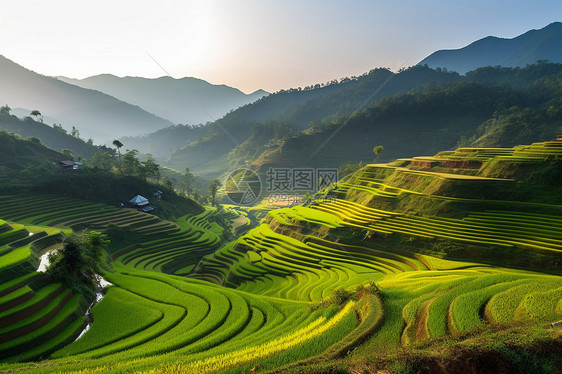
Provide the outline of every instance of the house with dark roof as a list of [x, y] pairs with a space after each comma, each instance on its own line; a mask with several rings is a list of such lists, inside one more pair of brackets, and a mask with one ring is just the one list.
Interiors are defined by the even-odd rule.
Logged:
[[81, 166], [83, 166], [83, 163], [79, 162], [75, 162], [67, 160], [62, 160], [64, 161], [59, 161], [57, 164], [63, 169], [72, 169], [76, 170], [77, 169]]

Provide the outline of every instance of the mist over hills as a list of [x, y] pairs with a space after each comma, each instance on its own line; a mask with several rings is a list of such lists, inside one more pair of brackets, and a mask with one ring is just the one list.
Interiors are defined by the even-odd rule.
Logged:
[[[372, 101], [370, 94], [384, 91], [374, 86], [362, 93], [357, 83], [340, 83], [335, 86], [348, 86], [340, 91], [286, 108], [284, 120], [279, 114], [261, 122], [244, 122], [267, 101], [272, 102], [280, 97], [302, 94], [298, 90], [271, 95], [254, 104], [243, 108], [204, 128], [201, 138], [174, 152], [165, 164], [178, 170], [187, 165], [195, 172], [212, 177], [242, 167], [265, 170], [269, 167], [323, 167], [338, 166], [348, 162], [371, 162], [374, 156], [372, 150], [375, 145], [384, 145], [383, 161], [423, 154], [431, 154], [441, 149], [452, 149], [458, 145], [494, 147], [507, 147], [522, 143], [551, 139], [562, 131], [560, 124], [560, 98], [562, 94], [557, 87], [562, 77], [562, 64], [542, 63], [519, 68], [485, 67], [463, 75], [418, 65], [395, 74], [381, 69], [368, 75], [384, 77], [385, 91], [399, 93], [383, 95]], [[332, 111], [316, 112], [318, 120], [311, 121], [307, 129], [300, 128], [295, 113], [311, 112], [320, 107], [330, 107]], [[240, 141], [237, 145], [228, 134], [236, 135]], [[334, 100], [337, 96], [348, 97], [348, 101]], [[352, 111], [338, 110], [346, 107], [357, 108]], [[160, 139], [167, 129], [159, 133]], [[411, 83], [408, 91], [406, 82]]]
[[15, 115], [11, 115], [6, 113], [0, 113], [0, 129], [20, 136], [23, 138], [36, 138], [40, 139], [41, 143], [54, 150], [60, 152], [64, 149], [70, 150], [76, 158], [80, 157], [90, 159], [94, 154], [109, 151], [113, 153], [113, 149], [109, 149], [104, 146], [96, 146], [92, 143], [66, 132], [66, 130], [59, 126], [53, 127], [44, 123], [39, 122], [28, 116], [19, 118]]
[[102, 74], [79, 80], [65, 77], [58, 77], [58, 79], [77, 86], [102, 92], [131, 104], [136, 105], [160, 117], [165, 118], [175, 124], [185, 124], [194, 125], [216, 120], [224, 116], [228, 112], [246, 104], [253, 102], [268, 94], [265, 90], [258, 90], [250, 94], [246, 94], [235, 88], [224, 85], [214, 85], [201, 79], [189, 77], [178, 79], [163, 77], [153, 79], [127, 76], [122, 78], [109, 74]]
[[445, 68], [462, 74], [480, 67], [489, 66], [522, 67], [528, 64], [532, 64], [540, 60], [545, 60], [555, 63], [562, 63], [562, 22], [554, 22], [539, 30], [531, 30], [512, 39], [508, 39], [489, 36], [474, 42], [467, 46], [460, 49], [436, 51], [421, 61], [418, 65], [427, 65], [434, 68]]
[[163, 119], [136, 106], [126, 103], [104, 93], [75, 86], [54, 78], [41, 75], [27, 69], [0, 55], [0, 78], [2, 82], [2, 89], [0, 93], [0, 103], [7, 104], [11, 107], [24, 108], [31, 110], [37, 109], [44, 115], [55, 119], [67, 129], [76, 126], [80, 131], [82, 137], [92, 138], [97, 142], [104, 142], [120, 136], [144, 134], [172, 125], [170, 121]]
[[[250, 163], [252, 167], [264, 172], [270, 167], [331, 167], [349, 162], [374, 162], [373, 146], [381, 145], [385, 148], [379, 161], [388, 161], [413, 155], [430, 155], [440, 149], [450, 150], [459, 146], [500, 147], [510, 147], [525, 141], [530, 142], [555, 139], [562, 129], [562, 89], [562, 64], [548, 65], [556, 70], [542, 69], [546, 66], [530, 66], [522, 72], [510, 69], [517, 81], [524, 72], [529, 76], [527, 87], [514, 89], [511, 85], [504, 83], [497, 85], [486, 82], [483, 78], [491, 72], [484, 68], [481, 76], [478, 70], [471, 74], [475, 81], [462, 80], [433, 87], [427, 87], [388, 97], [362, 111], [316, 125], [314, 131], [300, 133], [294, 136], [288, 136], [274, 146], [261, 148], [261, 154]], [[228, 156], [229, 160], [241, 159], [248, 154], [241, 151], [242, 147], [238, 147]], [[542, 70], [545, 76], [534, 80], [537, 71]], [[253, 148], [259, 148], [254, 140]], [[245, 148], [251, 148], [251, 144], [246, 144]], [[494, 68], [500, 70], [511, 68]]]
[[297, 131], [305, 130], [321, 119], [328, 121], [339, 116], [348, 115], [375, 103], [382, 98], [395, 94], [406, 92], [421, 85], [430, 85], [458, 80], [459, 74], [436, 71], [425, 67], [413, 67], [397, 74], [383, 68], [375, 69], [359, 77], [349, 77], [310, 87], [279, 91], [231, 113], [211, 124], [207, 131], [209, 135], [189, 144], [173, 153], [168, 161], [171, 167], [179, 168], [182, 163], [188, 162], [196, 170], [205, 170], [214, 173], [218, 172], [216, 166], [224, 168], [226, 155], [236, 147], [241, 147], [250, 136], [254, 128], [264, 126], [280, 126]]
[[[532, 30], [514, 39], [485, 38], [458, 51], [438, 51], [415, 66], [395, 72], [379, 67], [360, 76], [346, 77], [320, 84], [283, 90], [270, 94], [260, 90], [248, 95], [232, 87], [211, 84], [196, 78], [175, 79], [168, 77], [152, 79], [104, 74], [78, 80], [62, 77], [55, 79], [34, 73], [4, 58], [0, 58], [0, 73], [4, 80], [0, 100], [23, 113], [27, 110], [39, 109], [44, 117], [62, 123], [67, 130], [76, 125], [82, 138], [94, 137], [96, 142], [120, 138], [127, 149], [137, 149], [142, 153], [151, 153], [167, 166], [180, 170], [188, 166], [196, 173], [215, 177], [233, 167], [271, 165], [300, 165], [315, 166], [371, 159], [372, 145], [385, 145], [384, 160], [416, 154], [429, 154], [461, 144], [488, 146], [507, 146], [535, 141], [537, 136], [550, 136], [558, 130], [550, 119], [557, 118], [558, 103], [554, 102], [551, 109], [543, 105], [559, 95], [552, 84], [559, 79], [560, 65], [543, 61], [556, 59], [561, 50], [552, 46], [560, 39], [562, 23], [556, 22], [540, 30]], [[456, 72], [452, 65], [432, 68], [442, 60], [443, 52], [469, 64]], [[525, 120], [526, 131], [511, 123], [529, 111], [534, 113]], [[298, 151], [314, 149], [325, 142], [329, 143], [313, 158]], [[344, 131], [331, 138], [336, 125], [345, 127]], [[525, 68], [499, 67], [499, 65], [522, 64]], [[550, 89], [540, 95], [536, 86]], [[419, 109], [422, 102], [434, 111]], [[472, 66], [495, 65], [468, 70]], [[532, 97], [534, 101], [525, 100], [522, 95]], [[509, 135], [515, 126], [517, 135]]]

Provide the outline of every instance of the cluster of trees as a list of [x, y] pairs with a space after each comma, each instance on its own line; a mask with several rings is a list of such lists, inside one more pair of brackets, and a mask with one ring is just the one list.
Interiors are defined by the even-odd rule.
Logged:
[[[495, 111], [491, 117], [480, 125], [472, 137], [461, 139], [460, 146], [478, 146], [482, 147], [499, 146], [512, 146], [518, 144], [525, 144], [538, 140], [548, 140], [562, 133], [562, 71], [550, 76], [541, 78], [523, 88], [524, 97], [513, 105]], [[517, 70], [518, 83], [523, 80], [525, 70]], [[538, 65], [544, 69], [551, 68], [552, 64]]]
[[[186, 196], [202, 204], [210, 203], [214, 206], [217, 206], [216, 195], [222, 184], [218, 179], [211, 180], [208, 184], [207, 189], [199, 188], [201, 184], [191, 172], [189, 167], [186, 167], [178, 183], [178, 190]], [[167, 182], [171, 185], [171, 181], [167, 178]]]
[[[562, 64], [539, 64], [521, 68], [482, 68], [469, 75], [473, 81], [459, 76], [451, 81], [424, 85], [408, 92], [382, 98], [375, 104], [355, 113], [332, 117], [312, 123], [316, 131], [309, 131], [287, 139], [283, 147], [282, 160], [284, 164], [299, 165], [302, 159], [308, 156], [302, 149], [319, 149], [314, 159], [314, 166], [329, 167], [344, 161], [356, 162], [373, 160], [373, 151], [376, 160], [380, 159], [384, 161], [423, 154], [430, 155], [445, 149], [454, 149], [459, 146], [506, 147], [552, 139], [561, 133], [562, 109]], [[275, 165], [275, 151], [269, 153], [268, 162]], [[373, 142], [384, 142], [384, 148], [373, 149]], [[400, 75], [395, 75], [391, 81], [396, 83]], [[337, 138], [329, 138], [337, 131]]]
[[86, 140], [80, 137], [80, 131], [74, 126], [72, 126], [70, 133], [59, 124], [53, 123], [53, 129], [62, 134], [72, 136], [72, 137], [80, 140], [91, 146], [93, 145], [93, 140], [94, 139], [90, 138]]
[[[357, 81], [361, 79], [365, 78], [382, 70], [390, 72], [390, 68], [376, 68], [369, 71], [358, 76], [344, 77], [337, 79], [333, 79], [328, 81], [324, 83], [318, 83], [313, 85], [309, 85], [302, 88], [301, 87], [288, 89], [281, 89], [273, 94], [284, 93], [290, 93], [295, 92], [306, 91], [343, 84]], [[406, 68], [402, 68], [399, 72], [407, 70]]]
[[[217, 180], [211, 183], [193, 175], [188, 167], [180, 177], [177, 172], [161, 167], [150, 154], [145, 155], [143, 162], [139, 158], [139, 152], [133, 149], [122, 152], [123, 143], [118, 140], [112, 142], [116, 149], [96, 153], [88, 159], [76, 158], [70, 149], [64, 149], [59, 153], [44, 146], [39, 138], [29, 138], [25, 139], [15, 134], [0, 130], [0, 157], [0, 166], [9, 166], [4, 173], [9, 169], [18, 170], [16, 174], [10, 173], [19, 180], [16, 184], [29, 185], [30, 188], [48, 189], [51, 193], [57, 190], [64, 190], [68, 194], [88, 199], [101, 200], [107, 203], [113, 203], [122, 200], [123, 196], [117, 191], [113, 192], [100, 188], [100, 184], [106, 183], [113, 184], [116, 190], [120, 184], [129, 185], [129, 182], [125, 183], [125, 179], [131, 182], [136, 180], [137, 188], [125, 187], [128, 192], [135, 190], [145, 190], [152, 191], [159, 189], [166, 192], [169, 198], [185, 199], [187, 197], [201, 204], [215, 204], [216, 193], [221, 183]], [[77, 160], [83, 163], [79, 170], [70, 172], [62, 170], [55, 164], [62, 159]], [[61, 177], [66, 182], [75, 184], [73, 186], [60, 187]], [[91, 194], [93, 186], [98, 193]], [[123, 183], [119, 182], [120, 178], [124, 178]], [[4, 160], [7, 164], [3, 165]]]
[[[160, 165], [156, 163], [152, 155], [147, 154], [145, 162], [138, 159], [139, 151], [127, 149], [122, 158], [120, 149], [124, 146], [119, 140], [115, 140], [113, 143], [117, 150], [118, 156], [116, 160], [113, 153], [107, 151], [95, 154], [90, 160], [80, 160], [85, 162], [86, 167], [91, 167], [106, 172], [112, 172], [127, 176], [136, 176], [144, 180], [151, 180], [157, 183], [160, 179]], [[74, 160], [72, 152], [65, 149], [62, 153], [67, 155], [70, 160]]]
[[45, 272], [54, 280], [62, 283], [65, 287], [70, 288], [75, 292], [82, 294], [87, 297], [92, 297], [99, 286], [99, 275], [102, 271], [102, 268], [107, 261], [107, 256], [106, 251], [110, 242], [105, 234], [94, 231], [90, 231], [80, 235], [72, 234], [66, 238], [61, 249], [50, 253], [49, 258], [50, 263]]
[[[70, 133], [59, 124], [53, 123], [53, 129], [63, 134], [68, 134], [73, 137], [76, 138], [83, 140], [80, 136], [80, 131], [74, 126], [72, 126]], [[88, 140], [85, 140], [88, 144], [93, 144], [93, 139], [89, 138]]]
[[159, 181], [160, 177], [160, 165], [155, 162], [151, 155], [147, 155], [147, 159], [144, 161], [139, 161], [137, 157], [138, 151], [134, 150], [128, 150], [124, 155], [122, 161], [119, 166], [119, 170], [122, 174], [132, 176], [137, 176], [143, 180], [148, 180]]
[[138, 157], [139, 153], [138, 150], [131, 150], [127, 149], [123, 155], [120, 150], [125, 145], [119, 140], [114, 140], [112, 144], [114, 145], [117, 151], [117, 160], [107, 152], [97, 154], [92, 157], [88, 165], [94, 168], [99, 169], [105, 172], [111, 172], [118, 175], [139, 177], [142, 181], [148, 181], [156, 183], [161, 183], [170, 189], [175, 189], [180, 193], [202, 204], [216, 204], [216, 194], [221, 185], [220, 181], [215, 179], [209, 182], [206, 187], [202, 187], [202, 182], [195, 177], [191, 172], [189, 167], [184, 168], [184, 172], [181, 176], [177, 177], [166, 176], [162, 177], [162, 171], [160, 166], [151, 155], [147, 153], [145, 161], [140, 161]]
[[[34, 118], [37, 122], [43, 123], [43, 118], [42, 114], [39, 110], [35, 109], [30, 112], [30, 116]], [[63, 134], [68, 134], [68, 131], [61, 126], [63, 125], [59, 124], [53, 123], [53, 129], [54, 129]], [[80, 131], [73, 125], [70, 134], [73, 137], [83, 140], [80, 136]], [[0, 108], [0, 114], [10, 114], [11, 109], [7, 104]], [[86, 142], [89, 144], [93, 144], [93, 139], [89, 138]]]

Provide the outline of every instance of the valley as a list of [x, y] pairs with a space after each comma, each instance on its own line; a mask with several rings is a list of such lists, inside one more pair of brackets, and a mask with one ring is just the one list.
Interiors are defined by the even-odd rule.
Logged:
[[[227, 206], [167, 221], [142, 212], [49, 195], [2, 195], [0, 215], [5, 220], [2, 227], [2, 337], [2, 372], [29, 370], [36, 372], [76, 371], [87, 372], [215, 372], [219, 370], [292, 372], [298, 369], [346, 363], [350, 368], [374, 355], [385, 355], [440, 338], [469, 339], [477, 331], [487, 334], [529, 326], [543, 329], [544, 338], [559, 342], [560, 336], [546, 324], [562, 319], [562, 279], [559, 274], [562, 249], [560, 206], [540, 198], [519, 199], [504, 193], [515, 184], [532, 188], [532, 171], [560, 159], [562, 142], [552, 141], [507, 149], [459, 149], [427, 157], [399, 160], [390, 164], [369, 164], [323, 193], [338, 196], [327, 203], [321, 193], [308, 205], [271, 210], [260, 224], [233, 241], [227, 241], [226, 229], [212, 220], [216, 214], [232, 221], [245, 212]], [[63, 240], [64, 234], [85, 228], [106, 231], [111, 242], [103, 277], [111, 283], [103, 300], [92, 309], [91, 317], [85, 317], [85, 298], [36, 272], [40, 251]], [[94, 318], [92, 328], [74, 342], [89, 318]], [[39, 363], [15, 363], [43, 357]], [[479, 169], [462, 165], [482, 164]]]
[[[0, 321], [0, 373], [122, 373], [181, 374], [185, 373], [356, 374], [560, 373], [562, 366], [562, 58], [556, 48], [562, 39], [559, 21], [506, 38], [480, 35], [489, 24], [443, 2], [438, 13], [430, 1], [415, 19], [436, 19], [447, 8], [459, 24], [438, 29], [463, 45], [461, 15], [480, 27], [465, 47], [438, 51], [395, 68], [378, 67], [365, 69], [366, 55], [391, 53], [379, 41], [398, 49], [407, 44], [409, 53], [438, 37], [427, 27], [409, 28], [408, 39], [392, 25], [408, 13], [388, 13], [381, 4], [354, 4], [364, 12], [333, 3], [306, 14], [308, 6], [271, 2], [243, 6], [241, 2], [164, 2], [156, 7], [151, 1], [127, 8], [102, 2], [85, 12], [68, 9], [62, 41], [85, 35], [109, 35], [103, 44], [90, 36], [64, 64], [69, 73], [44, 75], [0, 55]], [[49, 67], [48, 50], [39, 49], [29, 65]], [[66, 27], [94, 23], [96, 32], [69, 32]], [[314, 82], [336, 65], [341, 77]], [[91, 64], [76, 62], [89, 49], [96, 52]], [[44, 9], [45, 17], [32, 19], [38, 24], [61, 16]], [[361, 52], [347, 53], [355, 39], [361, 42]], [[361, 55], [361, 69], [350, 63]], [[122, 19], [112, 12], [127, 9]], [[286, 88], [298, 78], [303, 85]], [[101, 74], [99, 66], [114, 66]], [[49, 21], [54, 34], [59, 24]]]

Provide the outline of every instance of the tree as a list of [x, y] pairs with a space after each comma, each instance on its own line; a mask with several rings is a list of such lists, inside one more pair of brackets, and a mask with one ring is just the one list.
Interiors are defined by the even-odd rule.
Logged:
[[385, 148], [381, 145], [380, 145], [373, 147], [373, 152], [374, 152], [376, 157], [375, 157], [374, 161], [377, 161], [379, 159], [380, 155], [384, 149]]
[[121, 166], [122, 173], [126, 175], [139, 175], [141, 170], [142, 165], [136, 156], [139, 152], [136, 150], [127, 150], [123, 158], [123, 162]]
[[216, 206], [216, 194], [218, 190], [222, 185], [222, 184], [218, 179], [214, 179], [210, 182], [209, 186], [209, 190], [211, 194], [211, 201], [213, 206]]
[[85, 272], [89, 272], [93, 276], [101, 273], [102, 269], [102, 265], [105, 259], [105, 253], [110, 243], [106, 235], [96, 231], [90, 231], [83, 235], [83, 242], [85, 247], [85, 251], [84, 255], [88, 263], [88, 267]]
[[67, 130], [63, 128], [61, 124], [59, 124], [53, 123], [53, 129], [54, 129], [63, 134], [67, 134]]
[[123, 147], [123, 142], [122, 144], [119, 140], [115, 140], [111, 143], [117, 148], [118, 153], [118, 157], [119, 167], [121, 167], [121, 161], [120, 148]]
[[147, 154], [147, 160], [141, 163], [139, 170], [139, 176], [143, 179], [151, 178], [157, 181], [160, 179], [160, 172], [159, 167], [160, 165], [155, 162], [151, 154]]
[[186, 166], [185, 171], [185, 172], [182, 176], [181, 180], [180, 185], [182, 189], [188, 196], [192, 194], [194, 177], [192, 173], [190, 172], [190, 168]]
[[4, 106], [0, 107], [0, 114], [8, 114], [9, 116], [11, 109], [7, 104]]
[[34, 117], [35, 117], [36, 121], [38, 121], [43, 122], [42, 118], [42, 114], [38, 110], [34, 110], [29, 114]]
[[105, 171], [110, 171], [113, 166], [115, 162], [114, 158], [107, 152], [102, 152], [104, 153], [98, 153], [94, 155], [91, 159], [91, 162], [92, 166], [99, 168]]
[[51, 252], [49, 256], [50, 265], [47, 268], [46, 272], [51, 278], [76, 292], [89, 296], [93, 296], [94, 291], [98, 284], [97, 276], [101, 271], [109, 241], [105, 235], [95, 231], [92, 231], [79, 236], [73, 233], [66, 238], [61, 249], [55, 252]]
[[74, 127], [76, 126], [72, 126], [72, 129], [70, 135], [77, 138], [80, 138], [80, 131], [76, 128]]

